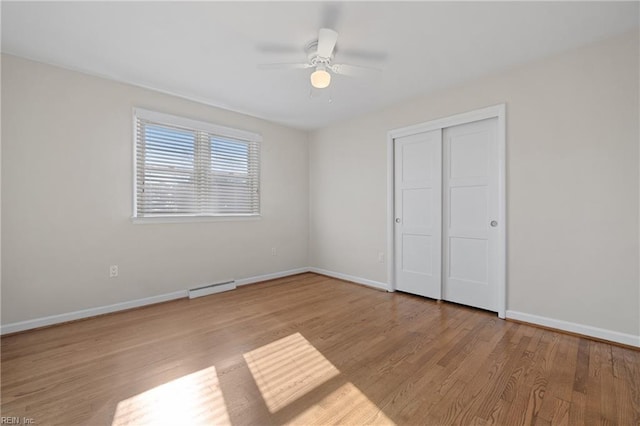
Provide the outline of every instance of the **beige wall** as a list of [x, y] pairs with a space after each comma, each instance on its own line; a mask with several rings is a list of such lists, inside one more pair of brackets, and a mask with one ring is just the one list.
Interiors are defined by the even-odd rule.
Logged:
[[[308, 266], [308, 154], [306, 133], [290, 129], [261, 120], [135, 87], [9, 56], [2, 55], [2, 324], [10, 323], [163, 294], [232, 278], [238, 279]], [[132, 224], [130, 218], [132, 211], [132, 110], [134, 106], [185, 116], [262, 134], [262, 219], [253, 221], [161, 224]], [[114, 280], [108, 277], [110, 264], [118, 264], [120, 276]], [[277, 256], [271, 256], [271, 247], [277, 247]]]
[[[638, 34], [634, 33], [550, 58], [308, 134], [249, 117], [147, 90], [8, 56], [2, 55], [1, 241], [2, 324], [11, 323], [158, 295], [231, 278], [238, 279], [308, 266], [387, 283], [387, 265], [378, 263], [378, 252], [386, 253], [386, 135], [389, 130], [503, 102], [507, 104], [508, 309], [635, 335], [640, 335], [639, 247], [640, 223]], [[176, 114], [263, 134], [262, 190], [263, 218], [257, 221], [134, 225], [130, 222], [132, 190], [132, 110], [134, 106]], [[120, 278], [108, 279], [108, 265], [120, 265]], [[278, 257], [270, 256], [273, 246], [278, 247]]]
[[633, 33], [528, 65], [314, 132], [310, 137], [310, 261], [314, 267], [387, 283], [387, 265], [378, 263], [377, 252], [386, 252], [386, 186], [387, 172], [386, 135], [389, 130], [500, 103], [507, 103], [507, 155], [508, 309], [633, 335], [640, 335], [640, 299], [638, 261], [639, 193], [639, 103], [638, 33]]
[[[1, 100], [2, 86], [0, 83], [0, 323], [2, 316], [2, 267], [2, 252], [1, 248], [2, 236], [2, 198], [2, 153], [1, 146], [2, 118], [2, 104]], [[0, 55], [0, 81], [1, 83], [2, 67], [2, 55]]]

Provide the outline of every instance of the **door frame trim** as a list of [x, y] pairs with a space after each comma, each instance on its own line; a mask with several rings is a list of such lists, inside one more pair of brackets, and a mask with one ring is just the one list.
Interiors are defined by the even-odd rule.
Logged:
[[394, 188], [394, 142], [396, 138], [469, 123], [490, 118], [497, 118], [498, 158], [498, 195], [499, 199], [498, 216], [498, 250], [499, 254], [498, 265], [498, 317], [504, 319], [506, 315], [507, 306], [506, 299], [506, 270], [507, 266], [506, 223], [506, 106], [505, 103], [487, 107], [392, 130], [387, 133], [387, 270], [388, 291], [395, 291], [396, 287], [395, 278], [395, 264], [394, 203], [395, 199]]

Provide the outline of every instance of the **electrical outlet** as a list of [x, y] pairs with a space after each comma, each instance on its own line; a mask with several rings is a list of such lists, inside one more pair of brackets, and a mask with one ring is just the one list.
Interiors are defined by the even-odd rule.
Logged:
[[272, 247], [271, 252], [272, 256], [277, 256], [277, 249], [276, 247]]
[[382, 264], [384, 263], [384, 254], [383, 252], [379, 252], [378, 255], [378, 262]]
[[109, 277], [112, 278], [118, 277], [119, 271], [118, 269], [118, 265], [111, 265], [109, 269]]

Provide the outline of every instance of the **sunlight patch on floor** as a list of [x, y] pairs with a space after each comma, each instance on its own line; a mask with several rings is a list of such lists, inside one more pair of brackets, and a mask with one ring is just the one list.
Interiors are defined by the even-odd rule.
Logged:
[[354, 385], [349, 382], [347, 382], [315, 404], [292, 419], [288, 423], [297, 425], [326, 424], [330, 423], [335, 424], [356, 425], [356, 424], [379, 425], [394, 425], [395, 423], [390, 419]]
[[244, 354], [245, 360], [270, 412], [274, 413], [341, 373], [329, 361], [299, 333], [296, 333]]
[[113, 419], [112, 426], [128, 425], [175, 425], [179, 424], [192, 425], [227, 425], [231, 424], [219, 384], [215, 367], [212, 366], [169, 382], [119, 402]]

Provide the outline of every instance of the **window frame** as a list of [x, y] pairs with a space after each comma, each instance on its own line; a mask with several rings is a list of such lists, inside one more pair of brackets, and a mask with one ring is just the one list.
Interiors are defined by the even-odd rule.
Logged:
[[[132, 215], [130, 219], [134, 223], [164, 223], [187, 222], [231, 221], [258, 220], [262, 218], [261, 145], [263, 140], [260, 134], [175, 115], [141, 108], [134, 106], [132, 116], [133, 120], [132, 131], [133, 148], [132, 163], [133, 167], [132, 186]], [[138, 182], [137, 149], [138, 144], [137, 135], [137, 125], [138, 119], [150, 121], [160, 125], [164, 125], [182, 127], [190, 130], [203, 132], [223, 138], [229, 138], [251, 143], [257, 143], [258, 155], [258, 213], [241, 214], [210, 214], [206, 213], [186, 214], [168, 214], [153, 216], [138, 216], [138, 205], [137, 194]]]

